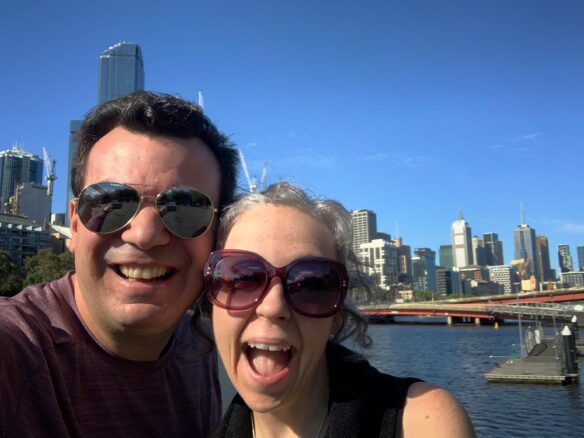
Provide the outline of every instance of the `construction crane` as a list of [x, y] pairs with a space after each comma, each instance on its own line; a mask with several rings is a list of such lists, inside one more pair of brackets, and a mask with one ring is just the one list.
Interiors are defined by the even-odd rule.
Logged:
[[262, 174], [260, 182], [260, 190], [263, 191], [266, 189], [266, 182], [268, 166], [268, 162], [267, 161], [263, 163], [265, 164], [264, 165], [262, 170]]
[[251, 179], [249, 174], [246, 162], [243, 153], [242, 149], [238, 149], [241, 163], [246, 179], [248, 186], [248, 190], [250, 193], [254, 193], [256, 189], [257, 185], [257, 182], [255, 178]]
[[53, 159], [52, 160], [45, 147], [43, 146], [44, 167], [46, 172], [47, 190], [47, 195], [52, 198], [53, 190], [53, 183], [57, 178], [55, 170], [56, 170], [56, 160]]

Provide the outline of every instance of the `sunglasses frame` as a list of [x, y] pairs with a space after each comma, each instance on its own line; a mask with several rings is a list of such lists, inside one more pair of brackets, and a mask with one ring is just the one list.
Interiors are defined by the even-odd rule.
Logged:
[[[110, 235], [124, 230], [134, 219], [141, 210], [143, 206], [143, 199], [152, 199], [157, 216], [167, 231], [173, 235], [182, 239], [193, 239], [202, 236], [207, 233], [213, 223], [216, 214], [219, 210], [214, 206], [211, 197], [205, 193], [193, 187], [185, 186], [179, 186], [167, 187], [156, 195], [142, 195], [132, 186], [150, 186], [146, 184], [130, 184], [108, 181], [102, 181], [86, 185], [81, 191], [78, 197], [74, 198], [76, 205], [76, 213], [81, 223], [91, 232], [101, 235]], [[121, 186], [132, 190], [139, 198], [138, 205], [135, 212], [132, 215], [123, 225], [113, 230], [104, 232], [91, 230], [81, 218], [79, 214], [79, 202], [86, 190], [91, 187], [95, 186], [100, 184], [105, 184]], [[159, 198], [165, 193], [174, 189], [185, 189], [199, 193], [208, 199], [211, 207], [212, 216], [210, 222], [202, 233], [192, 237], [181, 236], [169, 227], [164, 221], [160, 213], [158, 203]]]
[[[270, 289], [270, 285], [274, 277], [278, 277], [282, 285], [285, 300], [289, 307], [297, 313], [306, 317], [319, 318], [324, 318], [332, 316], [339, 312], [341, 309], [347, 294], [349, 283], [349, 277], [345, 265], [335, 260], [321, 257], [301, 257], [282, 267], [275, 267], [258, 254], [250, 251], [233, 249], [225, 249], [223, 250], [217, 250], [212, 252], [204, 268], [204, 281], [207, 298], [214, 304], [224, 309], [237, 312], [250, 310], [258, 306]], [[339, 277], [339, 284], [338, 299], [331, 310], [320, 314], [313, 314], [300, 309], [293, 301], [288, 290], [285, 280], [288, 273], [295, 265], [301, 262], [310, 262], [315, 261], [320, 263], [325, 262], [330, 265]], [[218, 301], [214, 293], [213, 282], [213, 273], [218, 263], [225, 258], [237, 255], [242, 255], [260, 262], [264, 267], [266, 274], [266, 281], [260, 294], [248, 305], [236, 307], [226, 305]]]

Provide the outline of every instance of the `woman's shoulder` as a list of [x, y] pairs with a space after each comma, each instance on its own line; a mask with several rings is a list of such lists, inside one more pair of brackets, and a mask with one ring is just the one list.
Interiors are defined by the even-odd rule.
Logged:
[[422, 436], [457, 438], [475, 437], [476, 435], [468, 415], [464, 408], [452, 394], [446, 390], [430, 383], [422, 382], [416, 382], [409, 387], [403, 416], [403, 438]]

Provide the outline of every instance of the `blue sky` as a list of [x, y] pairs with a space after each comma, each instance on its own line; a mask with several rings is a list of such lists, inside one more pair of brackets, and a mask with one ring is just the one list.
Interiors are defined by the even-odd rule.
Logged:
[[140, 44], [144, 55], [146, 88], [195, 100], [199, 89], [204, 93], [206, 113], [243, 149], [251, 174], [259, 178], [264, 161], [268, 162], [268, 183], [283, 179], [313, 190], [316, 194], [337, 199], [349, 209], [366, 208], [377, 212], [379, 230], [395, 235], [397, 226], [406, 244], [436, 249], [450, 240], [450, 226], [461, 208], [475, 235], [496, 231], [504, 243], [506, 263], [512, 258], [512, 230], [519, 222], [519, 205], [523, 202], [528, 223], [550, 239], [553, 266], [557, 266], [556, 245], [569, 243], [576, 263], [576, 245], [584, 245], [584, 204], [581, 200], [584, 128], [584, 3], [577, 1], [325, 1], [285, 0], [151, 1], [25, 1], [3, 3], [0, 19], [0, 150], [17, 143], [40, 155], [44, 145], [58, 162], [53, 211], [64, 211], [69, 119], [81, 118], [96, 102], [98, 56], [111, 45], [122, 40]]

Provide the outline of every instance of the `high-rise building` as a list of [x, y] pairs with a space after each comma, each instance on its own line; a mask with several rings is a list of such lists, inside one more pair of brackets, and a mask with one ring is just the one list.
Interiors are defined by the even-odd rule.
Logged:
[[536, 237], [536, 260], [537, 270], [539, 275], [540, 276], [536, 278], [540, 281], [553, 281], [554, 277], [551, 271], [551, 267], [549, 251], [549, 246], [547, 236], [540, 235]]
[[569, 245], [563, 244], [558, 245], [558, 255], [559, 265], [561, 273], [570, 272], [574, 272], [573, 266], [572, 257], [571, 257]]
[[26, 182], [18, 185], [14, 198], [13, 214], [25, 217], [31, 220], [38, 225], [42, 225], [50, 222], [52, 197], [47, 194], [47, 186], [42, 185], [32, 182]]
[[505, 294], [510, 294], [514, 292], [514, 278], [515, 274], [511, 266], [507, 265], [500, 265], [496, 266], [488, 266], [490, 281], [497, 283], [502, 285]]
[[14, 146], [11, 150], [0, 151], [0, 211], [9, 212], [9, 204], [10, 198], [14, 196], [18, 185], [25, 182], [33, 182], [38, 184], [42, 184], [43, 170], [43, 161], [37, 156], [25, 151], [22, 147]]
[[[117, 97], [137, 91], [144, 90], [144, 70], [142, 53], [139, 45], [131, 43], [121, 42], [110, 47], [102, 53], [99, 59], [98, 76], [98, 96], [97, 103], [101, 104]], [[76, 145], [75, 136], [81, 125], [82, 120], [71, 120], [69, 126], [69, 146], [67, 180], [67, 199], [65, 209], [66, 226], [70, 226], [69, 211], [70, 202], [73, 197], [70, 178], [73, 156]]]
[[39, 249], [51, 247], [51, 238], [49, 233], [43, 231], [43, 226], [35, 223], [32, 220], [18, 216], [0, 214], [0, 250], [8, 252], [12, 260], [19, 268], [23, 267], [24, 259], [30, 256], [36, 255]]
[[497, 233], [492, 232], [490, 233], [483, 234], [483, 238], [485, 250], [486, 260], [486, 265], [489, 266], [504, 265], [503, 248], [503, 244], [499, 239]]
[[114, 98], [140, 90], [144, 90], [144, 67], [141, 49], [137, 44], [121, 42], [110, 47], [102, 53], [99, 59], [98, 92], [98, 104], [106, 102]]
[[402, 238], [400, 237], [395, 237], [394, 243], [397, 253], [398, 279], [398, 283], [411, 283], [412, 276], [411, 253], [411, 247], [408, 245], [403, 245]]
[[539, 272], [537, 268], [536, 257], [536, 231], [528, 225], [523, 223], [513, 230], [514, 240], [514, 259], [516, 260], [523, 259], [528, 267], [531, 274], [538, 278], [539, 278]]
[[473, 264], [472, 248], [471, 233], [471, 229], [468, 223], [465, 221], [461, 211], [459, 211], [459, 216], [457, 220], [453, 222], [451, 229], [452, 248], [453, 258], [453, 266], [459, 268]]
[[413, 282], [412, 286], [414, 291], [420, 291], [437, 292], [435, 258], [436, 252], [428, 248], [419, 248], [414, 250], [414, 255], [412, 258]]
[[353, 237], [353, 249], [355, 254], [359, 254], [361, 244], [370, 242], [377, 237], [377, 227], [376, 214], [370, 210], [360, 209], [362, 210], [354, 210], [352, 213]]
[[584, 271], [584, 246], [579, 246], [577, 247], [578, 265], [579, 271]]
[[390, 240], [382, 239], [374, 239], [370, 242], [364, 243], [360, 246], [359, 258], [363, 265], [365, 272], [371, 277], [375, 278], [378, 286], [384, 289], [389, 290], [391, 286], [398, 283], [397, 249]]
[[472, 240], [473, 264], [480, 266], [487, 266], [487, 255], [485, 247], [485, 244], [483, 239], [473, 235]]
[[452, 245], [441, 245], [439, 249], [440, 266], [445, 268], [452, 269], [454, 265], [453, 264], [453, 258]]

